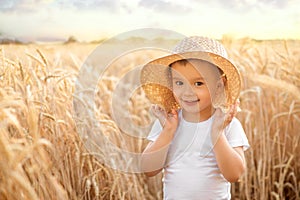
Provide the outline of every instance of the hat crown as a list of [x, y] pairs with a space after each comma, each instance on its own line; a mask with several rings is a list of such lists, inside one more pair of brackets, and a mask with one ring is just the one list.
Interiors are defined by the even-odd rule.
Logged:
[[227, 59], [228, 59], [228, 56], [226, 51], [223, 45], [217, 41], [210, 38], [199, 36], [191, 36], [193, 37], [188, 37], [183, 39], [181, 42], [176, 45], [173, 51], [173, 52], [177, 54], [182, 53], [195, 51], [208, 52], [221, 56]]

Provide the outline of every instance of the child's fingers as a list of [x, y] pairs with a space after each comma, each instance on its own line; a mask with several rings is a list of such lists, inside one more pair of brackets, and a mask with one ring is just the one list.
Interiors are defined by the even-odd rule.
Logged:
[[156, 118], [158, 118], [158, 119], [163, 127], [164, 127], [165, 124], [167, 119], [167, 115], [165, 110], [161, 107], [159, 105], [155, 104], [156, 105], [151, 105], [151, 109], [150, 107], [152, 113], [153, 113]]
[[172, 109], [170, 113], [167, 114], [165, 124], [166, 126], [176, 128], [178, 125], [178, 115], [177, 111]]
[[234, 105], [233, 109], [234, 111], [234, 115], [233, 115], [234, 117], [237, 113], [237, 112], [241, 111], [240, 106], [239, 108], [240, 102], [238, 98]]
[[233, 119], [236, 115], [238, 111], [239, 105], [240, 103], [238, 99], [233, 105], [231, 105], [229, 109], [226, 113], [222, 112], [220, 108], [217, 108], [215, 112], [215, 121], [216, 119], [215, 125], [224, 128], [229, 124], [230, 124]]
[[155, 104], [150, 106], [152, 107], [150, 108], [152, 113], [157, 117], [162, 116], [160, 115], [165, 115], [165, 113], [164, 109], [159, 106], [160, 105]]
[[177, 117], [178, 115], [177, 111], [174, 109], [172, 109], [170, 115], [171, 113], [172, 117]]
[[237, 106], [241, 105], [240, 104], [240, 100], [238, 98], [236, 101]]
[[229, 112], [227, 112], [225, 122], [226, 125], [228, 125], [236, 115], [238, 111], [239, 107], [239, 103], [240, 103], [238, 99], [235, 103], [236, 104], [231, 105], [231, 106], [229, 110]]

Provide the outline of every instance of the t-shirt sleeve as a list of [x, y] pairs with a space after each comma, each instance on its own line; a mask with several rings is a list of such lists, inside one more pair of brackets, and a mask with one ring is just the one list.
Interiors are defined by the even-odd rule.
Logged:
[[244, 151], [248, 149], [250, 146], [247, 138], [243, 128], [240, 122], [237, 118], [233, 118], [233, 119], [225, 131], [225, 134], [229, 143], [232, 147], [237, 147], [242, 146]]
[[159, 135], [162, 130], [162, 126], [161, 126], [159, 121], [157, 118], [154, 123], [148, 136], [147, 135], [147, 139], [151, 141], [155, 141], [157, 139]]

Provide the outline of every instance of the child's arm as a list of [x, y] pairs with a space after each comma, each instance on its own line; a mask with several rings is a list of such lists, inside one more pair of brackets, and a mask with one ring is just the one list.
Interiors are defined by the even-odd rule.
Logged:
[[222, 132], [217, 142], [214, 147], [214, 151], [219, 168], [224, 177], [230, 182], [234, 182], [238, 181], [241, 176], [244, 172], [246, 168], [245, 163], [245, 159], [243, 149], [243, 147], [238, 147], [232, 148], [229, 144], [224, 134]]
[[145, 149], [142, 156], [142, 170], [148, 177], [154, 176], [160, 172], [164, 166], [169, 146], [174, 136], [174, 134], [177, 128], [178, 122], [178, 115], [176, 111], [172, 111], [172, 115], [166, 116], [164, 124], [163, 129], [159, 136], [154, 142], [150, 142]]
[[218, 108], [216, 111], [215, 120], [213, 124], [212, 131], [212, 139], [214, 146], [214, 151], [219, 168], [224, 177], [230, 182], [235, 182], [239, 179], [246, 169], [245, 159], [244, 154], [243, 147], [236, 147], [234, 148], [230, 146], [226, 137], [224, 133], [224, 129], [231, 121], [236, 114], [237, 106], [238, 108], [238, 103], [230, 108], [231, 109], [227, 115], [223, 114]]

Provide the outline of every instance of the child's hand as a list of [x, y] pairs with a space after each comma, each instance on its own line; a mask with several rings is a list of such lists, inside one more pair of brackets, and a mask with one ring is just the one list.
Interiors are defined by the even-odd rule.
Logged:
[[215, 132], [219, 132], [223, 131], [228, 124], [230, 124], [230, 123], [237, 113], [239, 108], [239, 100], [237, 100], [235, 104], [231, 105], [231, 106], [228, 112], [227, 113], [223, 113], [220, 108], [218, 108], [216, 109], [214, 117], [214, 121], [212, 125], [212, 131]]
[[172, 110], [171, 113], [168, 113], [162, 108], [158, 105], [152, 105], [151, 108], [152, 113], [159, 119], [160, 123], [163, 128], [169, 128], [175, 130], [177, 129], [178, 123], [178, 114], [176, 110]]
[[152, 104], [150, 109], [151, 111], [154, 115], [160, 122], [161, 126], [164, 127], [166, 121], [166, 117], [167, 113], [166, 112], [163, 108], [156, 104], [153, 105]]

